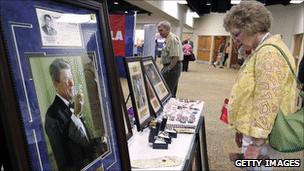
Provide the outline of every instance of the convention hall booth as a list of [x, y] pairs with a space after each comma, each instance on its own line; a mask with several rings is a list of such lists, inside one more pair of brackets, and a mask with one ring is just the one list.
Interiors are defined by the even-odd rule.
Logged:
[[127, 107], [123, 92], [113, 48], [109, 17], [106, 1], [102, 0], [97, 1], [79, 0], [58, 0], [30, 1], [17, 0], [13, 1], [0, 1], [0, 32], [0, 84], [1, 138], [6, 149], [7, 162], [3, 166], [14, 170], [209, 170], [207, 152], [204, 117], [203, 112], [204, 102], [200, 100], [172, 98], [171, 93], [152, 56], [123, 57], [120, 63], [125, 69], [132, 107]]

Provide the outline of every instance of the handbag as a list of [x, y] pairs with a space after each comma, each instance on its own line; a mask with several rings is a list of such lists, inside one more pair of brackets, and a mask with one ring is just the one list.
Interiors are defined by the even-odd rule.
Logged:
[[[272, 129], [271, 132], [268, 137], [269, 143], [272, 147], [274, 149], [281, 152], [295, 152], [299, 151], [304, 150], [304, 110], [303, 106], [297, 111], [289, 115], [284, 115], [282, 111], [279, 109]], [[298, 81], [296, 76], [286, 55], [281, 48], [275, 45], [271, 44], [265, 44], [261, 46], [261, 48], [265, 46], [272, 46], [279, 50], [281, 54], [284, 58], [288, 65], [291, 71], [294, 78]], [[303, 95], [303, 92], [301, 92], [300, 95]]]
[[189, 61], [195, 61], [196, 59], [194, 54], [192, 53], [193, 54], [189, 56]]

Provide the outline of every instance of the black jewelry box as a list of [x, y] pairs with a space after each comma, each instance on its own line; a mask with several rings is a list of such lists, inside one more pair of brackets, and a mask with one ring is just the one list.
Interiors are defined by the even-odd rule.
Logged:
[[177, 131], [174, 129], [167, 129], [164, 131], [170, 134], [168, 135], [172, 138], [177, 138]]
[[153, 149], [168, 149], [168, 143], [166, 143], [166, 142], [163, 138], [157, 137], [153, 143]]
[[158, 137], [163, 138], [165, 141], [166, 142], [169, 144], [171, 144], [171, 137], [168, 135], [170, 134], [164, 131], [163, 131], [159, 132], [159, 133]]

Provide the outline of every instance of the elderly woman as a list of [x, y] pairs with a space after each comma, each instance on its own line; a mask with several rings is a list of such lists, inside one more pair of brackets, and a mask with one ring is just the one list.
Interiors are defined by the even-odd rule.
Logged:
[[226, 31], [230, 32], [235, 42], [242, 44], [245, 49], [252, 49], [252, 54], [247, 57], [239, 72], [235, 83], [232, 89], [228, 107], [229, 113], [229, 123], [236, 131], [236, 141], [240, 148], [242, 144], [242, 151], [246, 159], [256, 159], [260, 155], [267, 155], [271, 158], [275, 156], [275, 152], [266, 142], [267, 138], [271, 131], [279, 108], [285, 113], [293, 113], [295, 108], [296, 83], [294, 79], [287, 63], [279, 51], [274, 46], [266, 46], [260, 47], [264, 44], [274, 44], [281, 48], [287, 56], [293, 69], [295, 69], [295, 63], [293, 58], [287, 47], [282, 40], [280, 35], [271, 35], [269, 32], [272, 17], [269, 11], [265, 8], [263, 4], [256, 1], [243, 1], [238, 5], [234, 6], [227, 13], [224, 20], [224, 26]]

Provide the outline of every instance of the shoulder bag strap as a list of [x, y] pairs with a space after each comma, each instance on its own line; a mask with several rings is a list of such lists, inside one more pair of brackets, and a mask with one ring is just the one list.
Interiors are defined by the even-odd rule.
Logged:
[[278, 46], [273, 44], [263, 44], [258, 50], [262, 48], [262, 47], [269, 46], [275, 47], [278, 51], [279, 49], [279, 51], [287, 63], [291, 71], [293, 76], [296, 81], [298, 86], [297, 86], [300, 90], [300, 96], [304, 97], [304, 92], [302, 92], [302, 89], [301, 91], [303, 85], [300, 82], [297, 78], [297, 77], [292, 67], [291, 66], [290, 62], [287, 56], [283, 50]]
[[294, 71], [291, 66], [290, 62], [287, 56], [283, 50], [278, 46], [273, 44], [266, 44], [262, 45], [259, 49], [260, 49], [265, 46], [272, 46], [276, 48], [278, 51], [279, 49], [279, 51], [284, 58], [288, 65], [291, 71], [294, 78], [298, 81], [296, 77], [296, 75]]

